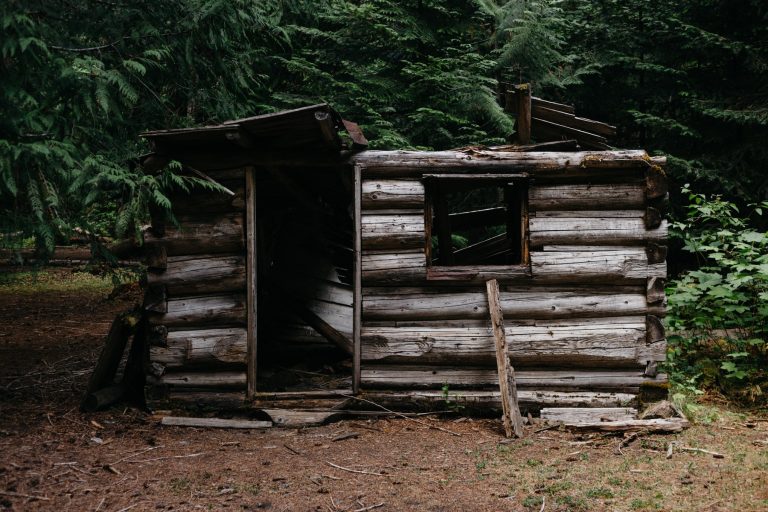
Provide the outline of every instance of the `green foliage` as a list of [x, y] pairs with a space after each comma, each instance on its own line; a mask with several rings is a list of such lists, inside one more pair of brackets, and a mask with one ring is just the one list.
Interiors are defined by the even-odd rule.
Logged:
[[749, 222], [762, 220], [768, 212], [768, 201], [754, 206], [744, 213], [734, 204], [719, 197], [692, 193], [687, 187], [682, 190], [688, 195], [687, 220], [673, 224], [675, 236], [682, 238], [684, 250], [696, 255], [701, 263], [697, 269], [686, 272], [669, 286], [669, 326], [676, 334], [670, 337], [670, 349], [667, 364], [674, 377], [687, 387], [717, 387], [729, 395], [750, 402], [765, 402], [768, 389], [768, 259], [768, 233], [751, 227]]

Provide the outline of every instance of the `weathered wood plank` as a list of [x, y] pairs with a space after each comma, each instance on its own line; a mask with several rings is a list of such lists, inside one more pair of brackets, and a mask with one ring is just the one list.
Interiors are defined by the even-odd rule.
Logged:
[[498, 281], [491, 280], [486, 283], [488, 298], [488, 307], [490, 314], [495, 343], [497, 370], [500, 393], [502, 399], [503, 419], [506, 436], [510, 438], [513, 434], [517, 437], [523, 437], [523, 427], [522, 418], [520, 414], [517, 396], [517, 387], [515, 379], [515, 371], [509, 360], [502, 313], [499, 297], [499, 290]]
[[[639, 287], [635, 293], [618, 293], [606, 288], [600, 290], [588, 289], [569, 289], [545, 288], [526, 290], [515, 289], [503, 290], [499, 296], [504, 318], [532, 319], [597, 317], [647, 314], [649, 310], [645, 292]], [[489, 313], [483, 292], [475, 290], [442, 288], [411, 287], [391, 289], [366, 287], [363, 298], [364, 320], [430, 320], [453, 319], [486, 319]]]
[[231, 253], [245, 251], [245, 237], [242, 214], [233, 214], [231, 215], [186, 218], [182, 216], [178, 218], [181, 227], [166, 226], [164, 236], [157, 236], [150, 229], [144, 233], [144, 241], [147, 247], [164, 246], [169, 256], [198, 254]]
[[205, 418], [181, 417], [163, 416], [160, 423], [165, 426], [183, 426], [203, 428], [219, 428], [242, 429], [255, 429], [268, 428], [272, 426], [272, 421], [259, 421], [239, 419]]
[[421, 181], [413, 180], [364, 180], [362, 184], [361, 206], [363, 210], [398, 209], [418, 209], [424, 207], [425, 195], [425, 187]]
[[209, 329], [186, 331], [172, 331], [167, 334], [165, 347], [155, 346], [150, 346], [150, 361], [162, 364], [169, 368], [178, 368], [197, 365], [204, 365], [208, 368], [213, 368], [217, 366], [239, 364], [245, 366], [247, 349], [246, 330], [242, 328], [224, 328], [220, 329]]
[[[648, 360], [664, 361], [664, 343], [651, 346], [646, 345], [645, 317], [619, 317], [572, 320], [554, 320], [535, 322], [508, 321], [505, 327], [510, 356], [516, 366], [529, 366], [545, 364], [556, 364], [566, 366], [644, 366]], [[404, 362], [415, 364], [491, 363], [495, 358], [494, 340], [490, 326], [440, 327], [371, 326], [364, 322], [361, 336], [363, 361]]]
[[[487, 367], [364, 365], [362, 371], [362, 385], [367, 389], [414, 389], [437, 388], [447, 384], [450, 389], [457, 389], [498, 387], [498, 375], [495, 368]], [[650, 378], [644, 375], [642, 370], [601, 370], [597, 369], [571, 370], [553, 370], [517, 369], [515, 373], [516, 384], [519, 391], [537, 389], [568, 391], [584, 390], [589, 391], [609, 391], [631, 393], [637, 393], [643, 384], [649, 382], [666, 382], [667, 376], [661, 373], [655, 378]]]
[[542, 282], [575, 282], [614, 283], [645, 282], [648, 277], [666, 277], [666, 263], [649, 264], [645, 248], [639, 247], [617, 247], [615, 251], [593, 251], [573, 252], [539, 251], [531, 252], [531, 264], [534, 280]]
[[532, 111], [532, 115], [537, 118], [556, 123], [599, 135], [605, 137], [612, 137], [616, 135], [616, 127], [608, 124], [586, 118], [577, 117], [572, 113], [568, 113], [545, 107], [541, 104], [533, 105]]
[[628, 209], [642, 209], [645, 204], [645, 185], [641, 183], [617, 184], [558, 184], [549, 185], [535, 184], [529, 188], [529, 207], [534, 211], [557, 210], [578, 210], [611, 209], [615, 210]]
[[246, 201], [247, 205], [246, 212], [246, 347], [246, 394], [248, 398], [252, 398], [257, 390], [258, 302], [258, 281], [257, 210], [257, 194], [255, 168], [247, 167], [245, 175]]
[[597, 170], [602, 169], [645, 169], [651, 165], [646, 152], [641, 150], [574, 152], [501, 152], [475, 150], [466, 152], [456, 151], [439, 151], [435, 152], [417, 151], [371, 151], [359, 153], [351, 157], [352, 162], [363, 166], [363, 176], [367, 178], [373, 176], [418, 176], [425, 172], [447, 172], [454, 170], [461, 173], [500, 170], [504, 172], [527, 172], [534, 176], [588, 176], [601, 174]]
[[222, 388], [245, 389], [246, 385], [246, 371], [237, 372], [228, 371], [226, 372], [174, 372], [166, 373], [157, 379], [157, 384], [183, 388]]
[[541, 420], [568, 423], [573, 423], [577, 422], [582, 423], [587, 422], [592, 423], [606, 421], [625, 421], [637, 419], [637, 409], [625, 407], [619, 408], [543, 408], [540, 412], [540, 416]]
[[238, 255], [217, 256], [213, 255], [201, 255], [193, 257], [187, 256], [168, 257], [167, 262], [167, 267], [164, 272], [148, 272], [147, 281], [149, 285], [164, 285], [170, 297], [184, 295], [205, 294], [232, 291], [245, 291], [246, 279], [246, 268], [244, 256]]
[[352, 338], [353, 350], [352, 357], [353, 361], [352, 390], [356, 395], [360, 391], [361, 371], [361, 340], [362, 318], [362, 276], [363, 270], [362, 253], [362, 168], [358, 165], [354, 165], [354, 187], [353, 220], [355, 228], [353, 238], [354, 247], [353, 260], [353, 298], [352, 321]]
[[169, 300], [167, 313], [150, 315], [149, 320], [152, 325], [164, 325], [170, 327], [180, 326], [229, 325], [246, 324], [246, 304], [244, 295], [218, 295], [216, 296], [192, 297]]
[[426, 246], [425, 224], [424, 215], [383, 215], [369, 214], [361, 216], [361, 236], [363, 249], [411, 249]]
[[582, 217], [575, 214], [571, 217], [561, 217], [543, 216], [531, 217], [529, 224], [531, 246], [554, 245], [645, 245], [648, 241], [657, 242], [667, 239], [668, 224], [663, 220], [657, 229], [647, 230], [643, 217], [637, 218], [627, 218], [623, 215], [615, 217]]

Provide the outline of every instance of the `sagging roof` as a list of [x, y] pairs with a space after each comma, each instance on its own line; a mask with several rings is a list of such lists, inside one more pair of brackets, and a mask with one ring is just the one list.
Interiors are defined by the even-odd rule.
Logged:
[[[366, 147], [368, 143], [359, 127], [355, 123], [342, 119], [340, 115], [327, 104], [318, 104], [291, 110], [228, 121], [219, 125], [145, 132], [140, 135], [149, 140], [154, 152], [172, 156], [189, 151], [221, 151], [243, 149], [277, 152], [291, 150], [296, 150], [338, 152], [344, 149], [359, 149]], [[339, 135], [342, 131], [348, 133], [352, 143], [350, 148]]]

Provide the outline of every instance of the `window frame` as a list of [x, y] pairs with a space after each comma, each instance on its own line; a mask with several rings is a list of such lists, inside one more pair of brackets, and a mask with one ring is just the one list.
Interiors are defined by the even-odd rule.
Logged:
[[[529, 218], [528, 211], [529, 193], [529, 179], [527, 174], [425, 174], [423, 178], [425, 186], [425, 245], [427, 276], [428, 280], [471, 280], [483, 274], [493, 275], [520, 274], [528, 275], [530, 264], [529, 241]], [[431, 238], [437, 223], [433, 221], [436, 211], [441, 209], [440, 203], [445, 197], [444, 183], [459, 183], [470, 188], [475, 184], [479, 186], [488, 185], [505, 186], [509, 184], [515, 185], [510, 189], [516, 194], [515, 202], [520, 206], [519, 216], [515, 217], [520, 221], [515, 230], [519, 241], [518, 254], [520, 263], [506, 264], [455, 264], [433, 263]], [[509, 235], [511, 226], [508, 219], [506, 235]], [[447, 237], [451, 235], [452, 231], [449, 225]]]

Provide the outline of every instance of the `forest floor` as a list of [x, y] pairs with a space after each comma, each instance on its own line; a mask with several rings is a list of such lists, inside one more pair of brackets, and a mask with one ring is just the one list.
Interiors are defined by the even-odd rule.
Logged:
[[[38, 274], [0, 274], [0, 510], [117, 511], [169, 510], [378, 511], [418, 510], [423, 511], [601, 511], [672, 510], [683, 511], [768, 510], [768, 420], [752, 412], [702, 406], [702, 421], [679, 435], [646, 435], [623, 447], [621, 436], [574, 434], [556, 429], [534, 432], [538, 427], [527, 427], [525, 439], [506, 442], [498, 420], [424, 417], [420, 420], [460, 434], [456, 436], [403, 419], [347, 420], [319, 427], [244, 431], [160, 426], [148, 413], [122, 407], [85, 415], [77, 410], [81, 393], [114, 316], [139, 300], [136, 288], [109, 300], [110, 282], [67, 270], [53, 270]], [[693, 452], [677, 451], [667, 460], [666, 447], [670, 441], [721, 453], [724, 458]], [[359, 435], [335, 442], [334, 437], [353, 432]], [[331, 465], [363, 471], [357, 474]]]

